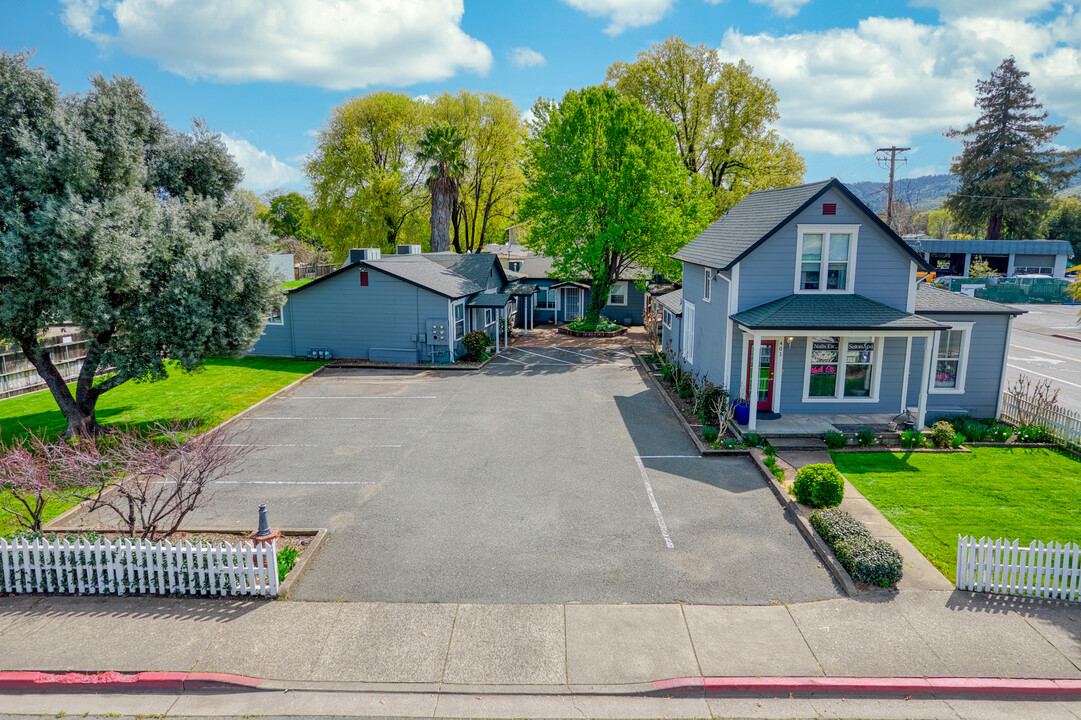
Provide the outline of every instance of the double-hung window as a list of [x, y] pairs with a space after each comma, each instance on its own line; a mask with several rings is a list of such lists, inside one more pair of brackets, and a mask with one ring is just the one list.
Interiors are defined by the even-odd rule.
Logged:
[[556, 290], [552, 289], [542, 289], [544, 288], [538, 290], [536, 295], [537, 299], [537, 309], [546, 310], [555, 310], [555, 302]]
[[799, 226], [797, 233], [798, 252], [795, 288], [796, 293], [823, 292], [851, 293], [854, 285], [856, 248], [859, 225], [842, 226]]
[[876, 399], [878, 394], [879, 351], [882, 338], [871, 337], [849, 337], [817, 336], [808, 338], [807, 373], [805, 380], [804, 399], [812, 401]]
[[711, 302], [711, 290], [713, 282], [713, 270], [710, 268], [704, 268], [704, 277], [703, 300], [705, 302]]
[[664, 328], [671, 330], [672, 328], [672, 313], [667, 309], [663, 309], [662, 317], [663, 323]]
[[953, 322], [950, 329], [937, 332], [933, 348], [934, 372], [929, 391], [933, 393], [964, 393], [970, 341], [973, 324]]
[[465, 306], [464, 301], [453, 302], [454, 336], [455, 340], [461, 339], [465, 333]]
[[610, 290], [608, 305], [617, 306], [623, 306], [627, 305], [627, 289], [628, 283], [625, 281], [620, 281], [613, 284]]
[[282, 306], [276, 305], [271, 307], [271, 311], [266, 323], [268, 325], [284, 325], [284, 322], [282, 310]]

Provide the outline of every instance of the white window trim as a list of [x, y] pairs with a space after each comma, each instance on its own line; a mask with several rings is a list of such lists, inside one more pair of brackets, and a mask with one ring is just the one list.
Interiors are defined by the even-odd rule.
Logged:
[[484, 308], [484, 321], [485, 327], [492, 325], [495, 321], [493, 317], [494, 312], [492, 308]]
[[685, 300], [683, 310], [682, 337], [681, 348], [684, 359], [688, 362], [693, 364], [694, 360], [694, 341], [695, 307], [693, 303]]
[[671, 330], [672, 328], [672, 312], [666, 308], [662, 308], [662, 323], [664, 328]]
[[265, 324], [275, 326], [284, 326], [284, 311], [285, 303], [283, 302], [278, 308], [278, 319], [276, 320], [268, 318]]
[[[455, 342], [460, 340], [468, 330], [466, 323], [465, 300], [452, 301], [450, 316], [452, 330]], [[458, 334], [458, 326], [455, 309], [462, 306], [462, 333]]]
[[[854, 223], [849, 225], [797, 225], [797, 245], [795, 259], [794, 294], [853, 294], [855, 282], [859, 225]], [[828, 255], [829, 233], [850, 234], [849, 258], [847, 263], [846, 284], [845, 289], [826, 289], [829, 262]], [[820, 289], [801, 289], [801, 279], [803, 240], [804, 234], [819, 234], [823, 234], [822, 257], [820, 261]]]
[[934, 384], [934, 378], [936, 374], [940, 341], [943, 335], [942, 331], [935, 332], [935, 339], [933, 344], [931, 360], [932, 366], [928, 379], [928, 394], [961, 395], [965, 393], [965, 387], [970, 344], [972, 331], [975, 323], [971, 322], [951, 322], [949, 329], [962, 332], [962, 339], [961, 343], [956, 388], [936, 388]]
[[[885, 336], [870, 336], [866, 334], [849, 334], [824, 333], [806, 338], [805, 362], [803, 372], [803, 403], [879, 403], [882, 372], [882, 363], [885, 341]], [[838, 381], [834, 397], [815, 397], [809, 396], [812, 342], [813, 337], [839, 337], [841, 341], [837, 365], [838, 369]], [[844, 377], [847, 363], [847, 345], [851, 337], [872, 337], [875, 345], [871, 363], [873, 373], [871, 395], [867, 397], [847, 397], [843, 395], [845, 385], [840, 379]]]
[[[609, 297], [607, 305], [610, 306], [627, 306], [628, 302], [628, 297], [629, 285], [628, 281], [616, 281], [610, 289]], [[617, 287], [622, 287], [622, 292], [623, 302], [612, 302], [612, 296]]]
[[[545, 288], [538, 288], [537, 310], [556, 310], [556, 298], [558, 291], [550, 287]], [[542, 302], [539, 297], [539, 293], [544, 293], [545, 300]]]
[[705, 267], [704, 272], [703, 301], [709, 303], [711, 302], [711, 293], [713, 277], [713, 271], [711, 268]]

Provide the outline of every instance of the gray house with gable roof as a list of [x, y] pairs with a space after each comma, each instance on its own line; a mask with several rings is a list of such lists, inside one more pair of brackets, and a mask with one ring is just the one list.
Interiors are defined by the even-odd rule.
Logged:
[[469, 331], [484, 331], [500, 345], [506, 340], [497, 333], [501, 317], [512, 321], [518, 294], [532, 295], [536, 288], [510, 281], [494, 254], [419, 253], [383, 256], [376, 250], [351, 250], [349, 262], [335, 272], [287, 292], [283, 306], [276, 311], [250, 352], [257, 355], [306, 356], [326, 352], [332, 357], [408, 363], [431, 361], [452, 361], [465, 353], [461, 338]]
[[759, 417], [773, 419], [786, 414], [825, 414], [896, 415], [913, 408], [921, 427], [930, 412], [997, 416], [1005, 375], [1011, 323], [1020, 310], [938, 289], [917, 281], [917, 271], [928, 269], [925, 261], [837, 179], [800, 186], [752, 193], [673, 256], [683, 262], [683, 289], [660, 297], [663, 347], [688, 369], [750, 401], [748, 430], [757, 430]]

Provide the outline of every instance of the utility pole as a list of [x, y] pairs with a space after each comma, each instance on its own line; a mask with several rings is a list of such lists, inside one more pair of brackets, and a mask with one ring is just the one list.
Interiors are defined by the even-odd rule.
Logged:
[[886, 216], [886, 224], [893, 228], [892, 222], [893, 206], [895, 165], [897, 161], [906, 162], [907, 158], [904, 157], [898, 158], [896, 154], [912, 149], [909, 147], [902, 147], [892, 146], [887, 148], [878, 148], [876, 151], [876, 158], [880, 163], [886, 160], [885, 154], [889, 153], [889, 175], [888, 198]]

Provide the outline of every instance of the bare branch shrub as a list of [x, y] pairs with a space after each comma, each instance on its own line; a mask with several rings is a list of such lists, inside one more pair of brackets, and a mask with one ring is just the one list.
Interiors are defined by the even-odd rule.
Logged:
[[1039, 424], [1039, 418], [1048, 416], [1053, 408], [1057, 405], [1060, 388], [1053, 388], [1049, 379], [1035, 381], [1030, 377], [1024, 374], [1019, 374], [1018, 379], [1007, 386], [1007, 392], [1013, 401], [1018, 413], [1018, 417], [1021, 425], [1028, 425]]
[[4, 505], [3, 509], [13, 517], [19, 526], [32, 532], [41, 532], [45, 510], [49, 503], [73, 484], [73, 478], [64, 472], [65, 463], [64, 458], [71, 453], [71, 447], [63, 440], [48, 442], [38, 435], [32, 434], [24, 438], [16, 439], [0, 450], [0, 489], [8, 492], [15, 502]]
[[241, 435], [237, 430], [229, 429], [206, 433], [189, 438], [190, 427], [155, 425], [145, 430], [129, 430], [111, 434], [98, 443], [80, 443], [70, 462], [93, 481], [93, 490], [77, 496], [90, 502], [88, 510], [106, 509], [116, 515], [120, 522], [120, 529], [131, 537], [155, 540], [172, 536], [191, 512], [206, 505], [213, 496], [208, 491], [211, 484], [241, 471], [251, 446], [240, 441]]

